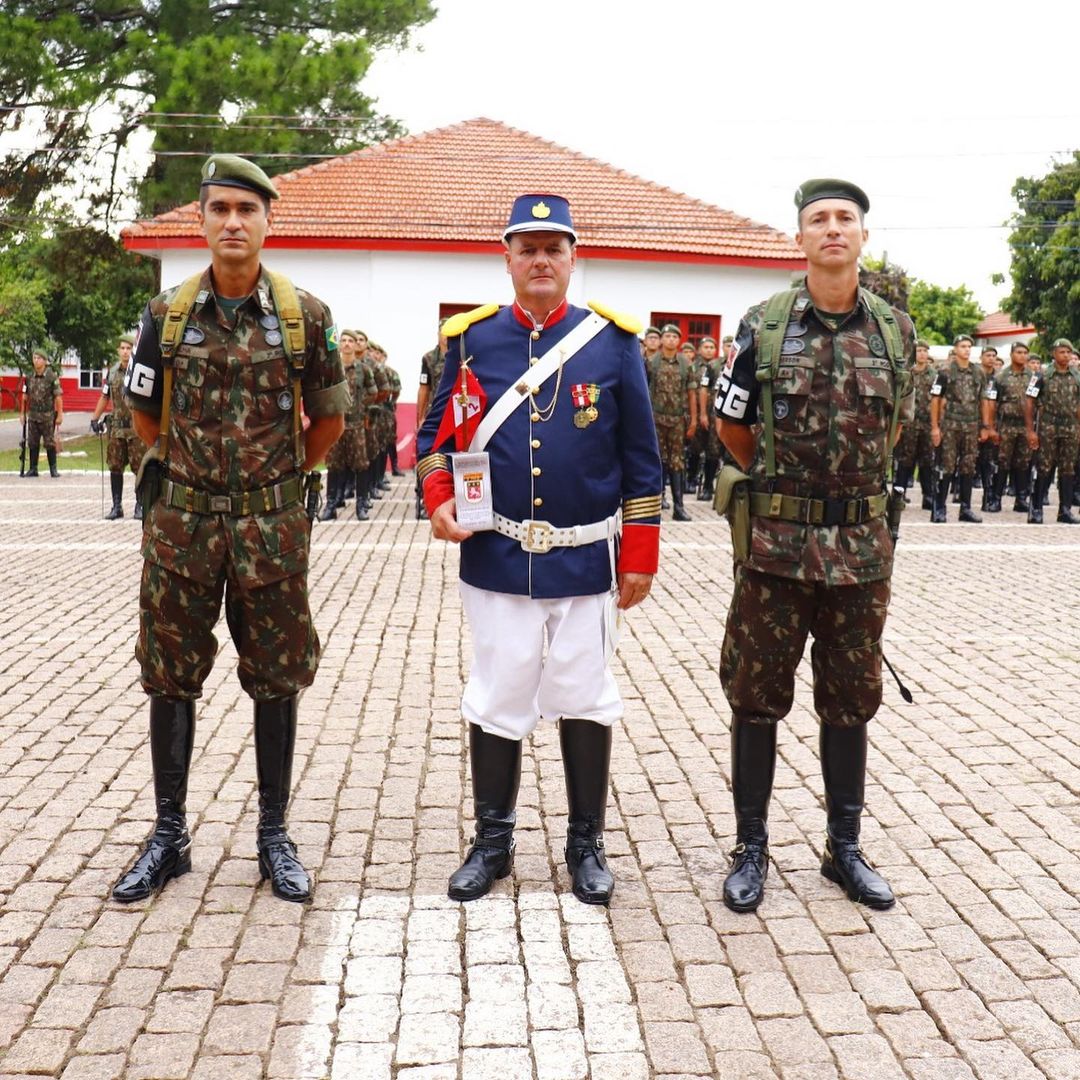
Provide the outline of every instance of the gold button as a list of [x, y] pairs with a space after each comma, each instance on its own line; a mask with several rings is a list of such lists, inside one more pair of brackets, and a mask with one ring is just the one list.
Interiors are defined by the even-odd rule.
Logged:
[[530, 390], [530, 395], [534, 396], [538, 395], [540, 391], [540, 387], [531, 387]]
[[537, 439], [533, 439], [531, 443], [532, 449], [538, 449], [541, 445], [541, 441]]
[[539, 358], [537, 357], [530, 357], [529, 364], [530, 362], [530, 366], [534, 365], [538, 362]]
[[538, 412], [533, 412], [530, 417], [531, 421], [535, 423], [540, 421], [540, 416]]
[[539, 340], [540, 336], [540, 331], [535, 329], [531, 332], [530, 336], [533, 341]]
[[535, 507], [539, 507], [543, 505], [543, 499], [538, 497], [533, 499], [533, 504]]
[[532, 467], [532, 476], [540, 476], [542, 471], [540, 467]]

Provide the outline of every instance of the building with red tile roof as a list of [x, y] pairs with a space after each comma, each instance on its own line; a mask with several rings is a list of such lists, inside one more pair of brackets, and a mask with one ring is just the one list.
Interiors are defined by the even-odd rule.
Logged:
[[[1036, 327], [1016, 322], [1009, 314], [1003, 311], [997, 311], [985, 317], [977, 326], [974, 335], [979, 346], [992, 345], [998, 348], [1000, 353], [1013, 340], [1028, 342], [1036, 335]], [[1007, 339], [1006, 345], [1002, 345], [1002, 339]]]

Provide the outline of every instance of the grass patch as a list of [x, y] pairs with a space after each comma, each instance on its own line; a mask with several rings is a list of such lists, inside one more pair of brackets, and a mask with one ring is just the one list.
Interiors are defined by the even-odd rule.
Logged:
[[[63, 439], [61, 455], [70, 452], [84, 451], [87, 456], [74, 458], [59, 456], [58, 461], [58, 468], [62, 473], [65, 468], [98, 471], [101, 466], [98, 445], [98, 436], [90, 434]], [[0, 450], [0, 471], [11, 471], [18, 472], [20, 451], [17, 447], [12, 449]], [[39, 472], [47, 473], [48, 467], [44, 445], [42, 443], [39, 462]], [[29, 447], [27, 451], [26, 466], [29, 470]]]

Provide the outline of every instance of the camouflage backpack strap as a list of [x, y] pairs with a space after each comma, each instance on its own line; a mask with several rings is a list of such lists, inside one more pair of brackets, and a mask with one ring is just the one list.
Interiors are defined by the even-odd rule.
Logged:
[[180, 344], [199, 291], [202, 276], [201, 272], [188, 278], [180, 285], [169, 304], [163, 322], [159, 343], [163, 364], [163, 389], [162, 408], [157, 446], [159, 461], [166, 461], [170, 418], [173, 371], [173, 359]]
[[270, 282], [275, 310], [283, 329], [283, 344], [289, 361], [293, 379], [293, 415], [294, 457], [298, 469], [302, 468], [304, 460], [303, 431], [301, 412], [302, 390], [301, 379], [306, 359], [305, 323], [297, 292], [292, 282], [282, 274], [272, 271], [264, 270]]
[[910, 374], [903, 365], [903, 342], [895, 314], [889, 304], [882, 298], [864, 289], [859, 292], [875, 318], [882, 335], [893, 375], [894, 389], [894, 404], [886, 449], [886, 483], [891, 484], [893, 473], [893, 456], [898, 428], [901, 399], [908, 387]]
[[772, 384], [778, 370], [786, 328], [800, 290], [792, 289], [772, 295], [766, 303], [757, 343], [757, 362], [755, 374], [757, 380], [761, 385], [761, 396], [765, 441], [766, 476], [772, 482], [776, 473]]

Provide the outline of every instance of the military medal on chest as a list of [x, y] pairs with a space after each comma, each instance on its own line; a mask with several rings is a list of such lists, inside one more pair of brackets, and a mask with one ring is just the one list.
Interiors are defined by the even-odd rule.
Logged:
[[582, 430], [598, 419], [599, 414], [596, 404], [601, 388], [596, 384], [588, 384], [580, 383], [571, 385], [571, 396], [576, 411], [574, 415], [574, 424]]

